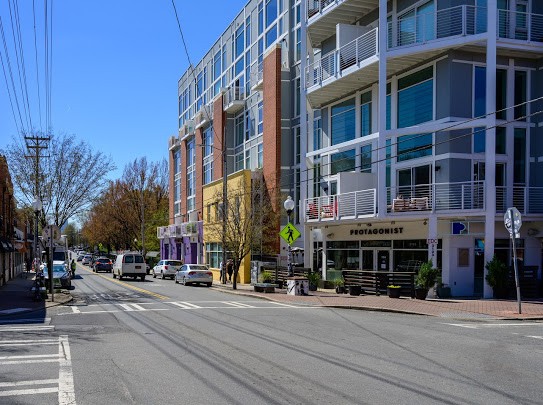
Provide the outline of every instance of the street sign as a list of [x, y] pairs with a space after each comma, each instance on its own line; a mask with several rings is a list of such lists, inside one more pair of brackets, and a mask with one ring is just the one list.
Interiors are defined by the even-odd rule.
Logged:
[[48, 225], [43, 229], [42, 234], [43, 239], [49, 241], [51, 238], [54, 242], [60, 240], [61, 236], [61, 232], [59, 228], [55, 225]]
[[[504, 223], [506, 228], [510, 234], [512, 239], [514, 237], [516, 238], [520, 238], [520, 229], [522, 225], [521, 215], [519, 211], [514, 207], [507, 209], [504, 215]], [[513, 233], [513, 228], [514, 230], [514, 236]]]
[[280, 232], [280, 236], [290, 245], [296, 241], [301, 235], [301, 234], [293, 224], [289, 222]]

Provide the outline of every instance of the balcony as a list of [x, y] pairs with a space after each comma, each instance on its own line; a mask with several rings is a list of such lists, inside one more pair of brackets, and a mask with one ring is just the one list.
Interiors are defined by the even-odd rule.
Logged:
[[169, 227], [167, 226], [163, 226], [161, 227], [157, 227], [157, 238], [160, 239], [168, 238], [170, 236], [169, 233]]
[[179, 136], [181, 142], [190, 136], [194, 135], [195, 133], [194, 121], [192, 120], [187, 120], [182, 127], [181, 127], [179, 131]]
[[262, 62], [257, 64], [255, 63], [251, 68], [250, 82], [251, 84], [251, 91], [259, 91], [263, 90], [263, 64]]
[[202, 106], [202, 107], [196, 114], [194, 118], [194, 128], [197, 129], [199, 128], [207, 125], [212, 121], [213, 117], [213, 105], [214, 104], [210, 103], [209, 104]]
[[180, 146], [179, 138], [174, 136], [171, 136], [169, 139], [168, 144], [169, 150], [173, 149]]
[[304, 210], [306, 217], [306, 222], [335, 221], [340, 220], [366, 218], [370, 218], [375, 216], [377, 211], [376, 189], [370, 189], [330, 196], [326, 196], [306, 199], [304, 202]]
[[306, 67], [306, 85], [310, 103], [315, 107], [319, 107], [334, 99], [340, 98], [350, 93], [355, 89], [369, 85], [377, 80], [378, 70], [378, 29], [374, 28], [338, 49], [325, 55], [318, 61]]
[[543, 15], [539, 14], [527, 13], [504, 10], [498, 10], [497, 34], [498, 38], [498, 46], [501, 48], [510, 48], [513, 57], [521, 51], [521, 56], [526, 57], [539, 58], [543, 49]]
[[503, 214], [509, 208], [515, 206], [523, 215], [538, 214], [543, 214], [543, 187], [532, 187], [514, 186], [509, 191], [512, 194], [508, 195], [508, 187], [497, 186], [496, 189], [496, 211]]
[[237, 112], [243, 109], [245, 105], [245, 101], [244, 100], [245, 96], [243, 87], [229, 87], [224, 94], [223, 103], [223, 108], [226, 113], [232, 114]]
[[307, 16], [308, 33], [313, 47], [320, 47], [321, 43], [335, 33], [337, 23], [353, 24], [354, 22], [378, 7], [380, 0], [306, 0], [307, 4]]

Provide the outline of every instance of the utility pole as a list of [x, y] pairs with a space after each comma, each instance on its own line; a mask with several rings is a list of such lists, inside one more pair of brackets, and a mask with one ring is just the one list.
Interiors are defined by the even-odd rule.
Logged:
[[[39, 194], [40, 162], [41, 151], [48, 148], [47, 143], [51, 140], [50, 136], [40, 136], [37, 134], [33, 136], [26, 136], [24, 137], [27, 149], [34, 152], [24, 157], [35, 159], [35, 188], [34, 192], [35, 196], [35, 202], [41, 201]], [[36, 216], [34, 234], [34, 258], [39, 260], [38, 247], [39, 242], [38, 235], [38, 225], [39, 211], [37, 211]], [[39, 206], [39, 210], [41, 210], [42, 206], [40, 202]]]
[[221, 280], [223, 284], [226, 284], [226, 245], [226, 233], [227, 229], [226, 225], [227, 217], [227, 150], [225, 142], [226, 140], [226, 135], [224, 130], [223, 132], [223, 148], [222, 152], [223, 156], [223, 197], [222, 228], [222, 261], [223, 265], [221, 271]]

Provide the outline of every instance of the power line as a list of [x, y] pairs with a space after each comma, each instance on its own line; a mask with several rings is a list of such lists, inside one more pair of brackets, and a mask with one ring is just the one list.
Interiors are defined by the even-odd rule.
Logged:
[[35, 0], [33, 0], [32, 3], [33, 22], [34, 42], [35, 54], [36, 76], [37, 91], [38, 99], [38, 109], [39, 113], [40, 131], [43, 132], [42, 119], [41, 99], [40, 94], [40, 88], [39, 69], [38, 67], [39, 63], [37, 47], [36, 23], [35, 6]]

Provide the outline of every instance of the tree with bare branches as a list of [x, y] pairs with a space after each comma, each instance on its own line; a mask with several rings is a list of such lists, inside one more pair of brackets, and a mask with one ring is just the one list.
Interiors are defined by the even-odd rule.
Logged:
[[47, 149], [40, 152], [42, 156], [36, 168], [36, 160], [30, 158], [23, 136], [19, 138], [13, 138], [11, 144], [7, 146], [4, 152], [8, 160], [13, 182], [15, 187], [17, 200], [26, 206], [30, 206], [37, 196], [43, 203], [40, 221], [42, 228], [50, 222], [60, 227], [64, 226], [69, 219], [86, 211], [102, 192], [107, 183], [106, 175], [115, 168], [114, 162], [101, 152], [96, 152], [84, 141], [77, 141], [75, 135], [52, 135]]

